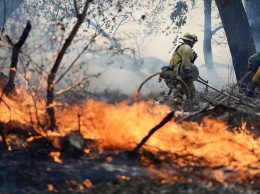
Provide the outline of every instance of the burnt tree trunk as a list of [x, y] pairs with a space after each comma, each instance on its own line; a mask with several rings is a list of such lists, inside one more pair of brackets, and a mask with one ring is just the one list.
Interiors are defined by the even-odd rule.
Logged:
[[10, 70], [9, 75], [9, 79], [7, 83], [4, 87], [4, 88], [3, 92], [7, 95], [14, 90], [15, 86], [15, 84], [14, 84], [17, 68], [19, 52], [20, 52], [21, 48], [25, 42], [28, 36], [31, 29], [31, 25], [30, 21], [28, 21], [26, 26], [22, 34], [22, 35], [19, 40], [16, 44], [12, 44], [10, 38], [7, 36], [9, 40], [9, 42], [13, 45], [12, 54]]
[[[232, 58], [232, 60], [235, 71], [237, 81], [239, 81], [248, 71], [247, 65], [248, 59], [252, 54], [256, 53], [256, 49], [251, 31], [246, 13], [243, 5], [241, 0], [215, 0], [223, 25], [226, 35], [228, 43]], [[251, 82], [251, 80], [248, 76], [243, 83], [247, 83]]]
[[47, 111], [50, 121], [50, 125], [49, 129], [54, 130], [57, 126], [56, 127], [55, 111], [53, 106], [52, 105], [52, 104], [54, 100], [54, 94], [55, 78], [58, 71], [59, 67], [64, 55], [65, 55], [66, 51], [70, 45], [74, 38], [78, 30], [85, 18], [87, 10], [89, 5], [92, 0], [87, 0], [85, 4], [84, 8], [81, 14], [77, 14], [77, 21], [72, 30], [69, 36], [66, 40], [61, 50], [58, 54], [57, 58], [48, 76], [47, 83], [48, 84], [47, 89], [47, 104], [46, 102]]

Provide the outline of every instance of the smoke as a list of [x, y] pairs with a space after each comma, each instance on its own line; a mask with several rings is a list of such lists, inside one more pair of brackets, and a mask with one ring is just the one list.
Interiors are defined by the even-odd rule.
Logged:
[[[162, 66], [167, 65], [165, 62], [161, 61], [156, 58], [147, 58], [139, 59], [138, 61], [134, 61], [133, 58], [129, 58], [125, 56], [120, 56], [113, 58], [113, 63], [109, 65], [101, 61], [106, 61], [107, 57], [103, 56], [103, 58], [98, 60], [92, 61], [88, 66], [88, 74], [91, 75], [99, 75], [95, 77], [93, 76], [90, 79], [88, 90], [95, 92], [101, 92], [105, 90], [115, 91], [116, 90], [120, 91], [125, 94], [129, 95], [134, 94], [145, 79], [156, 72], [160, 72]], [[142, 92], [145, 93], [153, 92], [159, 84], [158, 81], [158, 77], [154, 77], [156, 78], [152, 79], [144, 85]]]

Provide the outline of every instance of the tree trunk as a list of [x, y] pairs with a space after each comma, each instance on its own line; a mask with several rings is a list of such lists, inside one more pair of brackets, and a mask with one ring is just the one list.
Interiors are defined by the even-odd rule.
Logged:
[[[28, 36], [31, 29], [31, 26], [30, 21], [28, 21], [26, 26], [22, 34], [22, 35], [17, 43], [13, 45], [12, 54], [10, 70], [9, 75], [9, 79], [3, 90], [6, 95], [7, 95], [14, 90], [15, 86], [15, 84], [14, 84], [17, 68], [19, 52], [20, 52], [21, 48], [25, 42]], [[11, 42], [10, 38], [9, 41]]]
[[[256, 50], [252, 34], [250, 28], [246, 13], [241, 0], [215, 0], [217, 7], [218, 8], [223, 25], [226, 35], [229, 47], [232, 57], [233, 64], [235, 71], [237, 81], [239, 81], [248, 71], [247, 65], [248, 57], [255, 53]], [[243, 83], [247, 83], [251, 82], [250, 77], [247, 77]]]
[[260, 34], [260, 1], [258, 0], [246, 0], [245, 3], [245, 8], [249, 23], [255, 43], [256, 47], [259, 52], [260, 49], [260, 38], [259, 40]]
[[89, 5], [92, 0], [87, 0], [83, 9], [82, 14], [78, 14], [77, 17], [78, 18], [76, 23], [73, 28], [69, 36], [66, 40], [61, 50], [58, 54], [57, 58], [52, 68], [47, 80], [47, 85], [48, 83], [47, 90], [47, 101], [46, 106], [48, 115], [50, 119], [50, 125], [49, 129], [54, 130], [57, 126], [56, 127], [55, 111], [53, 106], [52, 105], [54, 98], [54, 94], [55, 78], [59, 68], [61, 62], [64, 55], [65, 55], [66, 51], [70, 45], [74, 38], [78, 30], [85, 18], [87, 10]]
[[214, 67], [212, 51], [212, 46], [211, 41], [212, 37], [211, 24], [211, 11], [212, 1], [210, 0], [204, 0], [204, 37], [203, 46], [205, 65], [208, 72], [211, 76], [216, 77], [216, 75], [217, 75]]

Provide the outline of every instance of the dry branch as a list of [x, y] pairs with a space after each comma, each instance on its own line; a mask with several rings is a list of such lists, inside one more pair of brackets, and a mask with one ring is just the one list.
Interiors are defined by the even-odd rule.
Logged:
[[152, 129], [150, 131], [147, 136], [142, 139], [142, 140], [136, 147], [132, 152], [134, 154], [138, 153], [138, 152], [140, 149], [148, 140], [153, 134], [154, 133], [159, 129], [165, 125], [165, 124], [171, 120], [174, 115], [174, 111], [171, 111], [159, 124]]
[[54, 98], [54, 94], [55, 78], [62, 60], [67, 50], [71, 44], [79, 29], [86, 16], [89, 5], [91, 1], [92, 0], [87, 0], [83, 9], [82, 13], [77, 15], [77, 21], [72, 30], [69, 36], [66, 40], [61, 50], [58, 54], [57, 58], [54, 64], [48, 77], [47, 98], [47, 102], [46, 104], [47, 108], [47, 112], [50, 119], [50, 127], [48, 127], [52, 130], [56, 128], [57, 128], [56, 123], [54, 107], [50, 105], [53, 103]]
[[16, 73], [18, 61], [19, 51], [20, 53], [21, 48], [25, 42], [28, 36], [31, 29], [31, 25], [30, 21], [28, 21], [26, 26], [22, 34], [22, 35], [17, 43], [13, 45], [12, 54], [10, 70], [9, 75], [9, 79], [7, 83], [4, 88], [3, 92], [7, 95], [15, 88], [14, 80], [15, 80]]

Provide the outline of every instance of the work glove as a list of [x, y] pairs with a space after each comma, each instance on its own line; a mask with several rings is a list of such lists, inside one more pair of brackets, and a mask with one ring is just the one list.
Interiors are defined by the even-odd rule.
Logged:
[[158, 82], [161, 82], [164, 76], [163, 73], [160, 73], [159, 75]]
[[198, 56], [196, 52], [194, 50], [193, 52], [194, 56], [192, 60], [191, 59], [191, 63], [194, 63]]
[[188, 68], [185, 68], [184, 71], [184, 79], [188, 80], [192, 79], [192, 70]]
[[254, 93], [254, 91], [257, 86], [258, 85], [254, 83], [250, 83], [249, 85], [248, 83], [246, 94], [247, 97], [252, 98]]

